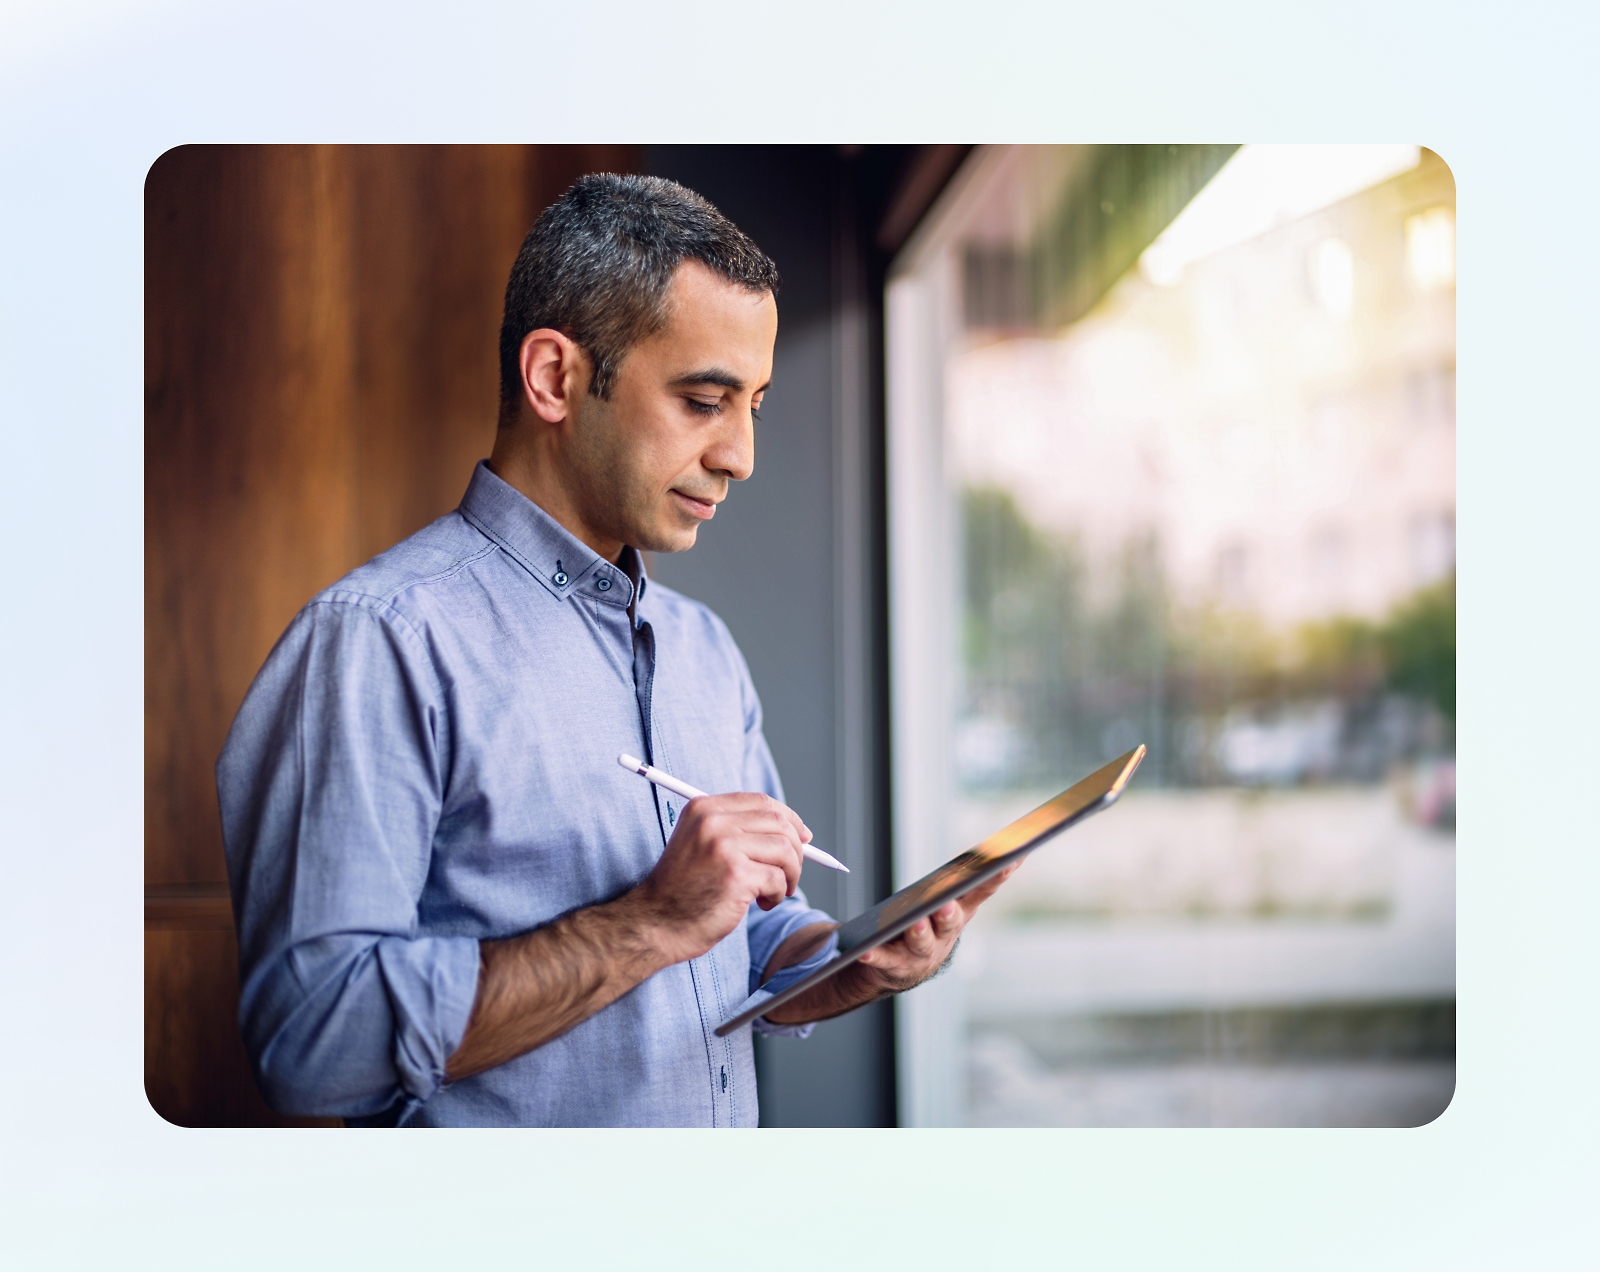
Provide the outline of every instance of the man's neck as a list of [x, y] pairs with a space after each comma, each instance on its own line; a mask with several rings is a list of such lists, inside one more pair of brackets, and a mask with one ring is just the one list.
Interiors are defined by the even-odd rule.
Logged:
[[513, 436], [514, 429], [500, 429], [488, 465], [495, 475], [529, 499], [571, 534], [607, 561], [617, 563], [625, 545], [591, 528], [580, 514], [577, 502], [560, 478], [560, 466], [553, 455], [534, 454], [536, 448], [525, 444]]

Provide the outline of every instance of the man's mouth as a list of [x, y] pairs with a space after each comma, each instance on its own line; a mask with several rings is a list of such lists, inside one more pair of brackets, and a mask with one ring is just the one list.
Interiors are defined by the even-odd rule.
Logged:
[[712, 501], [694, 497], [674, 489], [670, 492], [675, 498], [681, 507], [695, 517], [702, 520], [710, 520], [716, 513], [716, 503]]

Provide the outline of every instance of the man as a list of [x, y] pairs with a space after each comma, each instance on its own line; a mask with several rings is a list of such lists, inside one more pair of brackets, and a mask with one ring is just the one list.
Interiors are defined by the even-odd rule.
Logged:
[[[777, 270], [752, 242], [698, 195], [660, 179], [589, 176], [538, 219], [511, 272], [501, 336], [501, 419], [493, 456], [476, 470], [460, 508], [336, 583], [297, 615], [251, 687], [217, 766], [241, 957], [243, 1034], [261, 1088], [274, 1108], [374, 1125], [755, 1125], [757, 1108], [750, 1030], [720, 1039], [712, 1031], [763, 984], [772, 993], [831, 957], [833, 924], [797, 891], [807, 827], [782, 799], [749, 673], [725, 626], [705, 608], [645, 578], [639, 551], [684, 551], [754, 460], [753, 420], [768, 386], [777, 324]], [[988, 889], [950, 906], [761, 1022], [765, 1032], [806, 1033], [810, 1023], [917, 984], [938, 970]], [[618, 752], [633, 752], [713, 794], [686, 803], [617, 767]]]

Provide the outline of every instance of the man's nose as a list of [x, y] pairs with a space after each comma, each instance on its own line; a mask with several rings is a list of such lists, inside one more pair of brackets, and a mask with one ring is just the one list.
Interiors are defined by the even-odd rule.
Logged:
[[754, 470], [754, 421], [748, 408], [734, 418], [728, 420], [727, 426], [711, 449], [704, 456], [702, 462], [709, 470], [725, 472], [731, 481], [746, 480]]

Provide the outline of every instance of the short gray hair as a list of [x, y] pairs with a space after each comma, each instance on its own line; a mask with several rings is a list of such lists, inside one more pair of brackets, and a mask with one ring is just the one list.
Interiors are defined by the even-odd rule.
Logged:
[[703, 197], [673, 182], [657, 177], [602, 173], [583, 176], [543, 213], [525, 239], [509, 277], [500, 337], [501, 424], [511, 421], [521, 396], [520, 347], [528, 332], [547, 327], [563, 332], [584, 350], [594, 365], [589, 391], [603, 400], [610, 397], [622, 359], [634, 344], [661, 329], [666, 320], [666, 294], [672, 277], [684, 260], [695, 259], [733, 283], [754, 292], [777, 292], [780, 280], [776, 266], [753, 241]]

